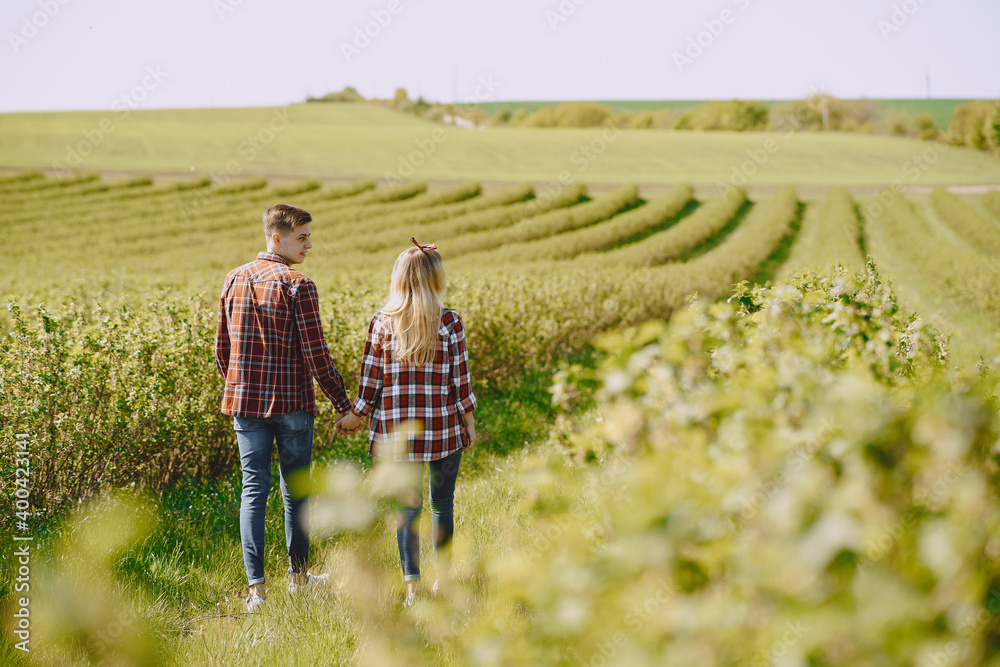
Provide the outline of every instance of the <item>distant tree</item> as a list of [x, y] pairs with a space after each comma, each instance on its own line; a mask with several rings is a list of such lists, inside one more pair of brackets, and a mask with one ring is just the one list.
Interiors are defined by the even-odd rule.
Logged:
[[334, 93], [330, 93], [319, 99], [319, 101], [340, 102], [353, 102], [364, 101], [364, 97], [352, 86], [346, 86], [343, 90]]
[[695, 112], [683, 112], [674, 121], [672, 129], [682, 131], [695, 129], [694, 124]]
[[675, 129], [675, 126], [680, 118], [691, 110], [681, 109], [662, 108], [654, 112], [653, 117], [653, 122], [652, 127], [656, 129]]
[[766, 129], [770, 111], [768, 106], [762, 102], [737, 100], [729, 101], [713, 101], [707, 102], [696, 109], [690, 119], [691, 129], [703, 130], [752, 131]]
[[758, 101], [733, 100], [723, 105], [722, 121], [723, 129], [738, 131], [753, 131], [765, 129], [767, 125], [770, 111], [768, 105]]
[[496, 126], [510, 125], [513, 114], [509, 107], [503, 105], [490, 121], [490, 124]]
[[525, 119], [525, 125], [532, 127], [571, 127], [582, 128], [599, 126], [613, 116], [613, 111], [603, 104], [592, 102], [568, 102], [549, 107], [543, 107]]
[[613, 125], [619, 128], [626, 129], [631, 127], [635, 116], [633, 112], [627, 110], [623, 110], [614, 113], [611, 119]]
[[903, 114], [896, 114], [891, 121], [891, 134], [894, 136], [899, 136], [903, 137], [911, 135], [911, 128], [909, 115]]
[[948, 132], [949, 141], [954, 144], [968, 147], [978, 150], [994, 150], [997, 143], [996, 130], [994, 126], [996, 115], [1000, 102], [978, 100], [972, 102], [956, 106], [953, 113], [953, 117]]
[[395, 91], [394, 97], [392, 101], [392, 107], [399, 109], [404, 109], [409, 108], [410, 104], [411, 104], [409, 99], [407, 90], [404, 88], [397, 88]]
[[635, 115], [632, 120], [630, 128], [635, 129], [648, 129], [653, 127], [654, 120], [654, 116], [652, 112], [648, 110], [644, 110]]
[[527, 127], [548, 128], [558, 127], [556, 115], [556, 107], [549, 106], [541, 108], [527, 116], [523, 121], [523, 125]]
[[1000, 156], [1000, 99], [994, 105], [992, 114], [988, 117], [986, 127], [986, 139], [988, 148], [996, 155]]
[[916, 121], [918, 135], [921, 140], [928, 141], [937, 141], [940, 137], [941, 133], [936, 124], [934, 117], [928, 113], [922, 113], [917, 116]]

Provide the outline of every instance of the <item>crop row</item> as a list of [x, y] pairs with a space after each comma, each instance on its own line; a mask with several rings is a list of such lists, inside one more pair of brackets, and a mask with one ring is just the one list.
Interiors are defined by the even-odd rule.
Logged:
[[0, 189], [8, 187], [14, 184], [46, 178], [44, 173], [36, 170], [27, 170], [14, 173], [0, 175]]
[[92, 172], [87, 172], [64, 178], [32, 178], [17, 180], [10, 180], [0, 184], [0, 194], [13, 195], [41, 190], [52, 190], [56, 192], [61, 189], [99, 180], [99, 174]]
[[748, 205], [746, 191], [737, 187], [731, 187], [719, 198], [701, 205], [693, 214], [667, 229], [637, 242], [600, 254], [588, 254], [577, 257], [578, 261], [609, 266], [637, 268], [655, 266], [680, 259], [700, 246], [723, 233], [737, 220], [737, 215]]
[[692, 293], [711, 300], [728, 293], [736, 282], [752, 279], [790, 234], [799, 215], [799, 205], [794, 188], [784, 186], [773, 199], [758, 203], [737, 229], [712, 250], [688, 262], [636, 270], [607, 266], [588, 267], [577, 262], [541, 262], [514, 268], [494, 262], [462, 275], [475, 277], [459, 284], [455, 297], [471, 315], [463, 314], [480, 363], [486, 366], [487, 372], [503, 377], [544, 364], [571, 352], [611, 327], [641, 323], [653, 318], [665, 318], [683, 305]]
[[509, 227], [487, 230], [469, 234], [453, 240], [446, 246], [442, 247], [442, 253], [446, 258], [509, 244], [542, 238], [585, 227], [610, 218], [624, 210], [635, 206], [638, 201], [638, 188], [634, 185], [627, 185], [608, 195], [574, 207], [561, 208], [524, 219]]
[[782, 268], [782, 275], [788, 276], [795, 272], [811, 270], [830, 270], [839, 265], [856, 272], [864, 268], [865, 260], [861, 250], [862, 242], [859, 216], [856, 203], [844, 188], [833, 188], [822, 204], [809, 206], [800, 232], [787, 261]]
[[435, 242], [444, 254], [460, 237], [493, 230], [506, 229], [541, 211], [557, 210], [576, 205], [586, 194], [586, 188], [578, 183], [564, 189], [559, 195], [545, 199], [525, 199], [519, 196], [527, 191], [528, 185], [517, 186], [506, 193], [516, 202], [456, 216], [452, 218], [424, 221], [409, 227], [403, 224], [382, 230], [379, 234], [369, 234], [364, 230], [359, 230], [353, 234], [351, 242], [356, 249], [370, 254], [354, 259], [361, 259], [363, 263], [390, 263], [411, 236], [416, 236], [420, 242]]
[[662, 227], [672, 225], [692, 205], [693, 189], [691, 185], [679, 185], [663, 199], [649, 202], [599, 223], [579, 229], [535, 240], [504, 245], [494, 250], [474, 253], [461, 257], [461, 265], [481, 265], [485, 262], [519, 263], [559, 259], [570, 259], [588, 251], [595, 252], [627, 244], [640, 236], [647, 235]]
[[404, 210], [400, 212], [390, 212], [370, 220], [366, 220], [364, 225], [349, 225], [339, 231], [338, 238], [343, 241], [352, 243], [356, 250], [377, 251], [395, 244], [393, 231], [398, 230], [406, 236], [418, 235], [423, 236], [422, 226], [491, 211], [514, 204], [522, 203], [534, 196], [533, 186], [528, 182], [460, 202], [418, 209]]
[[[47, 179], [43, 181], [30, 181], [24, 184], [29, 189], [5, 191], [0, 190], [0, 195], [12, 210], [35, 205], [41, 202], [77, 201], [88, 194], [95, 194], [94, 199], [99, 199], [103, 188], [113, 187], [116, 182], [107, 182], [85, 174], [78, 177], [61, 179]], [[140, 189], [146, 189], [149, 183], [144, 183]], [[116, 181], [121, 184], [126, 181]]]
[[974, 207], [943, 188], [936, 188], [932, 193], [930, 198], [932, 207], [942, 221], [961, 238], [970, 244], [973, 248], [995, 256], [1000, 256], [1000, 227]]
[[[216, 292], [232, 257], [259, 244], [257, 237], [238, 242], [245, 232], [231, 229], [224, 234], [207, 230], [189, 235], [156, 254], [147, 255], [161, 239], [122, 248], [122, 257], [139, 263], [139, 269], [166, 282], [198, 267], [201, 297], [188, 298], [183, 290], [130, 295], [120, 309], [102, 310], [99, 298], [76, 294], [68, 305], [53, 305], [52, 312], [26, 312], [13, 335], [0, 339], [4, 417], [17, 413], [21, 424], [28, 424], [38, 452], [38, 490], [53, 509], [95, 488], [134, 481], [155, 490], [192, 475], [211, 477], [228, 471], [224, 454], [231, 451], [231, 427], [218, 412], [219, 379], [210, 363]], [[463, 312], [478, 378], [504, 383], [526, 371], [548, 368], [557, 358], [585, 348], [596, 335], [610, 328], [670, 314], [694, 291], [709, 298], [727, 293], [733, 283], [752, 277], [792, 230], [798, 208], [794, 190], [786, 187], [772, 200], [760, 202], [718, 246], [686, 263], [636, 271], [607, 267], [592, 268], [554, 261], [544, 281], [518, 271], [501, 279], [496, 262], [480, 270], [450, 273], [449, 296]], [[336, 264], [322, 265], [313, 257], [306, 269], [317, 272], [323, 300], [321, 306], [332, 354], [350, 382], [367, 320], [382, 301], [389, 274], [380, 270], [375, 277], [337, 283]], [[609, 196], [555, 213], [610, 217], [635, 202], [635, 189], [629, 186]], [[505, 208], [519, 209], [521, 215], [580, 198], [582, 188], [529, 207], [530, 201], [476, 213], [496, 216]], [[367, 263], [371, 255], [347, 245], [328, 249], [329, 256]], [[330, 419], [319, 421], [320, 439], [332, 438]], [[537, 213], [530, 221], [556, 223], [558, 216]], [[681, 206], [691, 192], [679, 189], [675, 206]], [[72, 266], [87, 267], [91, 258], [82, 256]], [[25, 378], [46, 379], [44, 389]], [[39, 263], [52, 262], [45, 253]]]
[[206, 182], [200, 179], [150, 188], [136, 188], [99, 193], [88, 197], [82, 197], [74, 193], [70, 196], [60, 197], [45, 196], [47, 191], [40, 191], [31, 199], [13, 200], [0, 192], [0, 200], [11, 213], [8, 219], [12, 222], [31, 222], [43, 217], [62, 220], [74, 219], [78, 220], [118, 218], [139, 215], [145, 218], [153, 217], [160, 212], [167, 211], [169, 216], [176, 216], [179, 212], [207, 206], [214, 201], [218, 210], [223, 211], [232, 208], [232, 196], [237, 195], [243, 197], [266, 188], [267, 182], [262, 179], [256, 179], [213, 188]]
[[713, 300], [729, 292], [735, 283], [753, 280], [760, 268], [775, 252], [792, 231], [800, 214], [800, 205], [795, 188], [784, 185], [772, 199], [757, 203], [735, 231], [730, 234], [714, 249], [687, 262], [667, 264], [660, 268], [661, 278], [673, 291], [672, 305], [676, 308], [682, 304], [678, 299], [696, 293], [703, 298]]
[[890, 246], [913, 267], [921, 272], [927, 284], [932, 285], [969, 312], [984, 313], [994, 318], [1000, 317], [1000, 265], [997, 260], [976, 251], [959, 246], [936, 231], [911, 203], [900, 197], [894, 197], [881, 215], [872, 215], [867, 224], [882, 235]]
[[[475, 211], [476, 201], [481, 200], [482, 188], [478, 182], [469, 182], [432, 192], [425, 191], [410, 197], [375, 204], [362, 202], [348, 207], [340, 206], [330, 209], [321, 204], [309, 206], [301, 204], [304, 208], [308, 208], [315, 218], [321, 216], [328, 217], [327, 225], [339, 234], [350, 231], [351, 227], [364, 220], [366, 228], [368, 224], [381, 225], [381, 221], [386, 217], [414, 211], [423, 211], [453, 206], [461, 210], [471, 204]], [[370, 194], [381, 192], [377, 190]]]
[[90, 234], [97, 236], [143, 234], [155, 236], [170, 230], [175, 233], [193, 228], [202, 228], [221, 219], [231, 218], [280, 200], [299, 190], [307, 192], [314, 188], [314, 182], [303, 181], [296, 183], [269, 187], [264, 181], [259, 188], [256, 183], [249, 183], [255, 188], [247, 190], [209, 189], [183, 190], [167, 195], [116, 201], [107, 201], [89, 206], [86, 198], [77, 199], [79, 206], [68, 210], [52, 211], [42, 203], [12, 219], [29, 230], [37, 220], [45, 220], [47, 225], [70, 228], [75, 236]]

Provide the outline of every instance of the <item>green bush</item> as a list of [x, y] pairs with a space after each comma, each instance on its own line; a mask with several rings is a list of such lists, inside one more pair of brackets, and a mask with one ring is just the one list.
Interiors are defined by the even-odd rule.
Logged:
[[341, 91], [333, 93], [329, 93], [320, 98], [311, 98], [306, 101], [315, 102], [359, 102], [365, 99], [353, 86], [346, 86]]
[[[222, 380], [210, 359], [214, 336], [215, 308], [197, 297], [184, 299], [162, 295], [145, 306], [135, 308], [124, 305], [110, 311], [92, 302], [72, 301], [51, 311], [43, 305], [24, 313], [17, 304], [11, 304], [12, 332], [0, 341], [0, 430], [5, 443], [13, 442], [16, 433], [29, 435], [32, 471], [31, 506], [50, 516], [106, 488], [131, 485], [157, 492], [181, 479], [208, 479], [232, 469], [235, 459], [230, 425], [219, 411]], [[0, 490], [12, 497], [13, 474], [0, 480]]]
[[634, 115], [630, 124], [631, 129], [649, 129], [653, 127], [654, 121], [654, 116], [652, 112], [647, 110], [644, 110]]
[[754, 101], [732, 100], [727, 102], [717, 101], [711, 101], [704, 104], [696, 111], [691, 119], [691, 128], [697, 130], [755, 131], [765, 129], [767, 125], [769, 116], [769, 108], [765, 103]]
[[996, 153], [1000, 150], [1000, 101], [986, 101], [980, 100], [956, 106], [948, 132], [949, 141], [953, 144]]
[[586, 128], [591, 127], [599, 127], [613, 116], [612, 110], [602, 104], [594, 102], [569, 102], [550, 107], [544, 107], [525, 118], [522, 124], [529, 127], [551, 128], [566, 127]]
[[[727, 302], [699, 302], [672, 319], [607, 336], [599, 343], [607, 356], [598, 373], [600, 406], [586, 416], [555, 427], [550, 445], [478, 486], [475, 496], [492, 496], [499, 485], [514, 511], [491, 515], [491, 548], [472, 550], [452, 593], [420, 604], [412, 614], [393, 614], [381, 593], [398, 575], [369, 561], [379, 536], [365, 531], [338, 553], [346, 594], [356, 605], [360, 635], [374, 638], [360, 649], [359, 661], [383, 659], [389, 647], [375, 638], [392, 637], [393, 657], [403, 665], [436, 661], [505, 665], [570, 664], [688, 665], [782, 664], [850, 665], [987, 664], [995, 657], [995, 623], [999, 599], [995, 530], [1000, 521], [995, 443], [1000, 435], [995, 375], [947, 371], [947, 351], [938, 333], [900, 310], [887, 286], [871, 270], [863, 275], [805, 276], [767, 288], [738, 287]], [[329, 508], [363, 507], [374, 517], [379, 500], [398, 476], [391, 464], [379, 466], [369, 480], [347, 470], [336, 471], [317, 505]], [[580, 393], [587, 371], [567, 365], [552, 388], [559, 402]]]
[[[602, 345], [611, 355], [599, 376], [608, 406], [579, 430], [564, 430], [559, 439], [583, 471], [568, 474], [565, 461], [540, 459], [524, 476], [525, 509], [546, 525], [563, 527], [545, 549], [512, 554], [494, 569], [511, 605], [522, 605], [528, 618], [516, 640], [498, 647], [504, 663], [586, 661], [610, 655], [632, 665], [779, 664], [779, 658], [816, 665], [986, 664], [995, 658], [998, 571], [994, 531], [1000, 520], [995, 444], [1000, 433], [995, 375], [945, 374], [946, 353], [938, 333], [900, 311], [887, 287], [871, 271], [858, 282], [849, 275], [808, 276], [770, 288], [739, 289], [728, 302], [696, 305], [670, 322], [606, 338]], [[582, 524], [577, 496], [606, 512]], [[556, 385], [557, 396], [573, 393], [570, 373]]]

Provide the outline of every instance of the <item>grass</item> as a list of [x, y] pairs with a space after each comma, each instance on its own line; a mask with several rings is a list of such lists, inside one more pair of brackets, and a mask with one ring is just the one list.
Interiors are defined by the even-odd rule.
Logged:
[[[880, 186], [905, 177], [904, 166], [927, 149], [927, 144], [915, 140], [844, 133], [784, 135], [780, 133], [680, 132], [657, 130], [624, 131], [590, 159], [582, 152], [603, 133], [596, 129], [494, 128], [472, 131], [441, 126], [371, 104], [301, 104], [278, 109], [265, 108], [132, 111], [124, 118], [117, 112], [5, 114], [0, 129], [0, 168], [47, 168], [66, 163], [72, 152], [89, 154], [72, 163], [80, 169], [110, 172], [149, 172], [188, 177], [214, 175], [221, 180], [251, 176], [338, 179], [361, 177], [384, 178], [409, 164], [414, 179], [466, 181], [470, 173], [487, 182], [556, 181], [563, 170], [587, 183], [691, 183], [709, 186], [726, 181], [748, 161], [753, 169], [748, 185]], [[920, 185], [1000, 184], [1000, 160], [967, 149], [951, 148], [920, 179]], [[775, 139], [778, 147], [759, 168], [750, 161], [751, 151], [761, 155], [766, 140]], [[112, 124], [110, 133], [100, 131], [102, 121]]]
[[[429, 606], [450, 616], [458, 630], [474, 610], [489, 606], [491, 594], [477, 570], [478, 554], [503, 550], [499, 508], [513, 508], [517, 501], [508, 480], [546, 437], [556, 416], [547, 389], [551, 381], [550, 373], [532, 373], [502, 390], [478, 388], [480, 445], [465, 457], [456, 493], [456, 535], [453, 565], [455, 596], [430, 600], [429, 587], [434, 577], [429, 541], [430, 512], [422, 514], [424, 595], [412, 613], [401, 609], [402, 585], [394, 534], [387, 522], [377, 520], [363, 532], [312, 537], [311, 572], [331, 572], [331, 588], [306, 600], [294, 600], [286, 592], [283, 510], [276, 480], [272, 484], [266, 516], [266, 571], [269, 589], [267, 605], [259, 615], [246, 615], [243, 601], [246, 594], [239, 531], [240, 470], [216, 482], [178, 484], [149, 506], [153, 517], [144, 536], [111, 565], [115, 577], [133, 596], [137, 617], [149, 622], [146, 651], [158, 651], [159, 664], [347, 664], [356, 661], [358, 647], [391, 639], [367, 635], [374, 617], [376, 625], [409, 618], [417, 624], [416, 636], [391, 638], [406, 644], [423, 637], [426, 658], [461, 665], [460, 641], [426, 642], [430, 630], [419, 622]], [[53, 571], [57, 578], [75, 570], [65, 561], [80, 550], [64, 548], [68, 541], [87, 533], [87, 523], [61, 517], [36, 534], [41, 550], [32, 561], [36, 580]], [[317, 441], [312, 476], [321, 489], [330, 467], [345, 460], [359, 467], [371, 468], [362, 436], [355, 436], [347, 446], [327, 447]], [[43, 660], [85, 662], [86, 647], [68, 648], [36, 636], [31, 645]], [[0, 643], [3, 664], [28, 664], [5, 643]], [[372, 578], [366, 593], [358, 595], [359, 567]], [[585, 354], [570, 361], [592, 367], [595, 357]], [[118, 612], [124, 626], [136, 621], [131, 612]], [[537, 539], [536, 531], [525, 523], [524, 540]], [[97, 591], [101, 599], [114, 599], [121, 591]], [[363, 565], [351, 560], [360, 549], [368, 559]], [[359, 596], [369, 606], [359, 609]]]

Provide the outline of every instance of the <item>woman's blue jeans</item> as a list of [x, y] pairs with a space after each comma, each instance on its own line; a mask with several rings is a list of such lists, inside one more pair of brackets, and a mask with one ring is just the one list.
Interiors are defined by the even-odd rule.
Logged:
[[[463, 451], [459, 450], [445, 458], [429, 462], [429, 487], [431, 507], [434, 551], [439, 567], [447, 568], [450, 555], [450, 545], [454, 530], [453, 510], [455, 487]], [[407, 499], [401, 498], [400, 501], [403, 505], [397, 528], [397, 538], [401, 563], [404, 575], [404, 581], [416, 581], [420, 579], [419, 560], [419, 537], [418, 522], [422, 507], [421, 489], [417, 488], [410, 497], [416, 504], [408, 504]], [[413, 463], [413, 465], [422, 467], [423, 463]]]
[[[305, 514], [308, 496], [308, 474], [313, 446], [314, 416], [305, 410], [284, 415], [261, 418], [251, 417], [233, 417], [239, 450], [242, 472], [242, 487], [240, 517], [240, 532], [248, 583], [252, 585], [264, 582], [265, 530], [265, 510], [270, 489], [271, 475], [272, 447], [277, 442], [281, 492], [284, 505], [286, 545], [290, 561], [289, 573], [305, 572], [308, 564], [309, 539], [307, 521]], [[296, 484], [294, 472], [306, 470], [306, 474]]]

